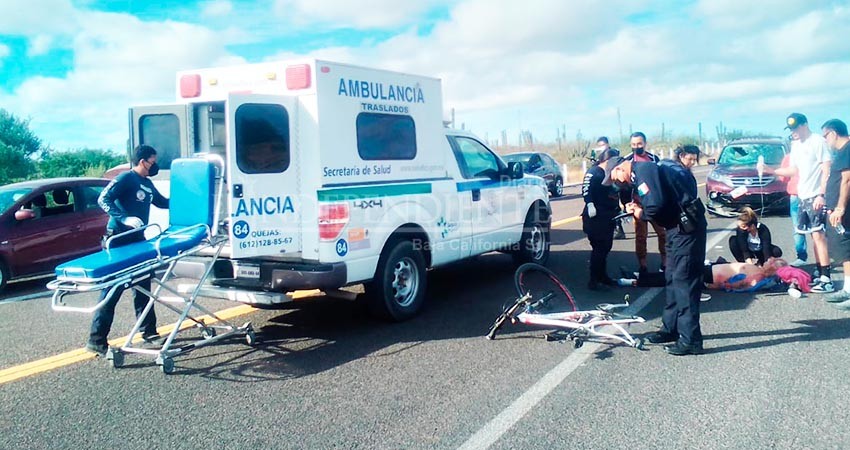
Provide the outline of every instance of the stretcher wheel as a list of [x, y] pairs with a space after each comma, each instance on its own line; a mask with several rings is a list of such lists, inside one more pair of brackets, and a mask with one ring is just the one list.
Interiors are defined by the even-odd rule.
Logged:
[[575, 338], [573, 344], [575, 349], [578, 349], [582, 347], [584, 343], [584, 340], [580, 338]]
[[246, 341], [249, 346], [253, 346], [257, 343], [256, 338], [256, 336], [253, 330], [248, 330], [245, 335]]
[[125, 357], [124, 353], [119, 350], [110, 348], [107, 355], [107, 359], [111, 361], [112, 368], [119, 368], [123, 366]]
[[169, 374], [173, 373], [174, 369], [174, 362], [172, 358], [168, 357], [162, 359], [161, 365], [161, 369], [164, 374]]
[[215, 328], [209, 327], [203, 327], [201, 330], [201, 335], [203, 339], [210, 339], [216, 336], [216, 332]]

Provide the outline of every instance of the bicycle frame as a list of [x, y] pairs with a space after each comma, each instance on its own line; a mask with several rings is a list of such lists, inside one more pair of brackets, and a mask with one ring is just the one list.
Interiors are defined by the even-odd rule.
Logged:
[[[498, 317], [487, 335], [487, 339], [494, 339], [497, 332], [508, 318], [513, 323], [551, 327], [564, 331], [569, 331], [565, 335], [554, 333], [547, 334], [547, 339], [554, 340], [572, 340], [576, 348], [580, 348], [588, 337], [596, 337], [613, 340], [638, 349], [643, 349], [643, 340], [634, 338], [624, 327], [636, 323], [642, 323], [646, 321], [642, 317], [616, 314], [615, 310], [630, 306], [628, 302], [620, 304], [598, 304], [596, 309], [590, 310], [552, 313], [535, 313], [530, 311], [540, 305], [545, 305], [548, 295], [537, 301], [532, 301], [531, 294], [525, 294], [519, 298]], [[605, 327], [613, 328], [613, 332], [607, 331]]]

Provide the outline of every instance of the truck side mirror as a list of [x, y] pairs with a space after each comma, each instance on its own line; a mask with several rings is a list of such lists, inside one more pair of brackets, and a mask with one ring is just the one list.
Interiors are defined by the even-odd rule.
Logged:
[[511, 179], [522, 179], [524, 174], [523, 171], [522, 163], [518, 162], [509, 162], [507, 168], [508, 174]]
[[711, 158], [707, 159], [707, 164], [710, 165], [715, 165], [716, 163], [716, 159], [714, 158]]

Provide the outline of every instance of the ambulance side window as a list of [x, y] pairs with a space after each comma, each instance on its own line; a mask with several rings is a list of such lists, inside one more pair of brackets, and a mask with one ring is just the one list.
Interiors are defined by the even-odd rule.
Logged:
[[[157, 163], [162, 170], [169, 170], [172, 161], [180, 156], [180, 125], [178, 117], [173, 114], [151, 114], [141, 116], [139, 126], [141, 144], [152, 146], [157, 152]], [[135, 165], [137, 161], [131, 163]]]
[[457, 147], [456, 157], [458, 158], [464, 178], [491, 177], [497, 175], [500, 171], [500, 166], [497, 157], [481, 143], [469, 138], [458, 136], [453, 139]]
[[245, 174], [279, 173], [286, 171], [290, 164], [289, 118], [286, 110], [282, 105], [262, 104], [244, 104], [239, 106], [235, 114], [236, 152], [236, 161], [239, 168]]
[[415, 124], [412, 117], [404, 115], [399, 115], [372, 113], [359, 113], [356, 119], [358, 153], [363, 160], [411, 160], [415, 158], [417, 152]]

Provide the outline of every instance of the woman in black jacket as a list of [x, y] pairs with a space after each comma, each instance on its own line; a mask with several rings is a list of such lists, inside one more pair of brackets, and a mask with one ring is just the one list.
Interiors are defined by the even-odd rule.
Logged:
[[729, 247], [735, 259], [739, 262], [746, 262], [763, 265], [766, 260], [771, 257], [782, 257], [782, 250], [777, 246], [772, 244], [771, 233], [767, 226], [759, 222], [758, 217], [754, 211], [748, 207], [743, 207], [738, 217], [738, 228], [735, 235], [729, 237]]

